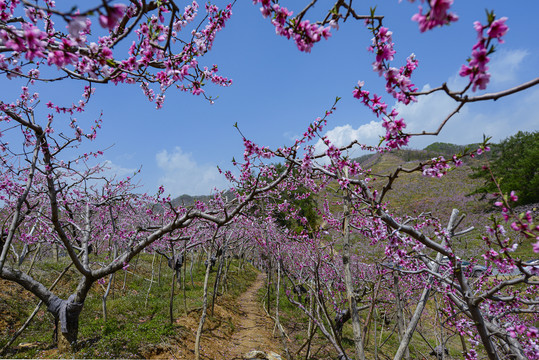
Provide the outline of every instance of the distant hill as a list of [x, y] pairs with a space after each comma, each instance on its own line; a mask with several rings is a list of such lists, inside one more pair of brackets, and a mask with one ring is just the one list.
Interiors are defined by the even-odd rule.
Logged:
[[[194, 205], [195, 201], [200, 201], [206, 203], [214, 196], [210, 195], [199, 195], [193, 196], [185, 194], [183, 194], [178, 197], [173, 199], [172, 201], [172, 205], [175, 206], [180, 206], [180, 205], [188, 207]], [[229, 199], [232, 199], [234, 196], [232, 192], [228, 191], [224, 193], [226, 198], [227, 195]]]
[[477, 149], [479, 145], [478, 143], [466, 145], [457, 145], [449, 143], [440, 142], [436, 142], [431, 144], [424, 148], [425, 151], [430, 152], [446, 155], [452, 155], [461, 152], [463, 152], [465, 148], [473, 149]]
[[[449, 143], [435, 142], [422, 150], [408, 149], [395, 150], [390, 152], [394, 161], [388, 161], [389, 158], [387, 154], [383, 155], [379, 153], [368, 154], [352, 159], [361, 164], [363, 168], [372, 168], [381, 163], [383, 158], [384, 167], [389, 167], [396, 164], [418, 161], [427, 160], [441, 155], [445, 157], [450, 157], [457, 153], [462, 152], [465, 148], [476, 149], [480, 144], [458, 145]], [[184, 194], [179, 196], [172, 201], [173, 205], [178, 206], [176, 205], [190, 206], [194, 204], [196, 200], [206, 202], [212, 197], [209, 195], [197, 195], [195, 196]], [[229, 197], [234, 196], [230, 192]]]
[[198, 201], [206, 202], [210, 199], [210, 195], [201, 195], [193, 196], [185, 194], [182, 195], [172, 200], [172, 205], [175, 206], [189, 206], [194, 205], [195, 201], [200, 200]]
[[[462, 213], [467, 215], [460, 228], [463, 229], [473, 225], [477, 230], [463, 237], [455, 239], [454, 243], [461, 257], [468, 258], [479, 253], [482, 242], [477, 239], [480, 232], [488, 222], [488, 218], [493, 214], [492, 209], [487, 200], [480, 200], [478, 195], [468, 196], [482, 181], [470, 178], [472, 171], [472, 166], [477, 166], [488, 157], [484, 155], [471, 159], [464, 159], [464, 165], [449, 172], [441, 178], [432, 178], [423, 176], [420, 172], [411, 174], [401, 173], [393, 185], [385, 200], [388, 204], [388, 209], [396, 215], [413, 217], [426, 212], [446, 223], [453, 208], [459, 209]], [[400, 164], [409, 169], [417, 162], [430, 159], [441, 155], [448, 158], [457, 153], [461, 152], [467, 147], [475, 150], [480, 144], [458, 145], [438, 142], [432, 144], [421, 150], [398, 150], [382, 154], [378, 153], [364, 155], [354, 160], [359, 162], [363, 168], [372, 170], [373, 186], [379, 190], [390, 172], [394, 171]], [[207, 195], [196, 196], [182, 195], [173, 200], [174, 205], [192, 206], [196, 200], [207, 202], [211, 197]], [[335, 200], [339, 202], [340, 198], [336, 191], [339, 185], [329, 186]], [[525, 243], [518, 249], [523, 252], [531, 252], [531, 243]], [[341, 205], [335, 204], [329, 206], [335, 211], [340, 211]], [[496, 151], [495, 143], [492, 147], [492, 154]], [[536, 205], [532, 211], [537, 212]]]
[[[417, 161], [423, 161], [440, 156], [444, 156], [446, 158], [451, 158], [453, 155], [464, 152], [465, 149], [474, 150], [478, 148], [480, 144], [476, 143], [464, 145], [458, 145], [449, 143], [435, 142], [421, 150], [411, 149], [392, 150], [390, 153], [406, 162]], [[369, 168], [377, 164], [381, 158], [381, 154], [377, 153], [372, 154], [367, 154], [354, 159], [354, 160], [358, 162], [365, 168]], [[490, 158], [490, 156], [497, 148], [497, 144], [492, 144], [491, 147], [493, 151], [484, 153], [486, 158]]]
[[[446, 223], [453, 208], [457, 209], [467, 215], [460, 228], [462, 229], [472, 226], [479, 230], [483, 229], [492, 210], [487, 200], [479, 200], [479, 196], [469, 196], [480, 184], [481, 180], [469, 178], [472, 171], [472, 166], [478, 166], [481, 162], [487, 160], [486, 156], [482, 155], [473, 159], [465, 158], [463, 166], [453, 169], [441, 178], [424, 177], [421, 172], [400, 174], [385, 198], [389, 211], [396, 215], [401, 216], [415, 217], [422, 213], [428, 213]], [[412, 168], [419, 162], [442, 156], [449, 159], [454, 155], [467, 149], [477, 149], [480, 144], [458, 145], [438, 142], [432, 144], [421, 150], [403, 149], [381, 154], [377, 153], [365, 155], [356, 159], [364, 169], [371, 169], [374, 188], [381, 190], [387, 179], [387, 175], [393, 172], [400, 164], [405, 168]], [[474, 231], [466, 236], [455, 240], [455, 245], [463, 259], [479, 254], [480, 243], [476, 238], [479, 233]]]

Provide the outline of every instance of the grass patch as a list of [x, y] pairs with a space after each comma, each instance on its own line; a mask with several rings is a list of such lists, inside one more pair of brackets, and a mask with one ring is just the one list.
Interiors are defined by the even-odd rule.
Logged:
[[[368, 337], [364, 338], [365, 352], [368, 359], [375, 359], [375, 335], [378, 355], [380, 359], [388, 357], [392, 358], [399, 346], [400, 340], [392, 305], [388, 303], [388, 315], [387, 319], [376, 313], [370, 323]], [[430, 299], [423, 314], [424, 321], [420, 322], [410, 342], [409, 349], [412, 359], [429, 358], [429, 353], [439, 344], [440, 334], [440, 329], [436, 324], [436, 311], [434, 299]], [[300, 309], [288, 300], [283, 286], [280, 295], [280, 305], [279, 310], [280, 320], [292, 342], [289, 342], [291, 353], [295, 354], [307, 339], [308, 316]], [[333, 348], [319, 329], [312, 340], [311, 351], [312, 356], [310, 360], [319, 359], [336, 358], [337, 354]], [[350, 320], [343, 325], [341, 342], [348, 356], [352, 358], [355, 350], [352, 324]], [[446, 344], [450, 356], [457, 358], [461, 357], [462, 346], [457, 335], [451, 335], [449, 331], [444, 330], [443, 337], [451, 337]], [[275, 317], [276, 295], [274, 287], [270, 293], [271, 315]], [[259, 301], [267, 303], [267, 285], [260, 289], [258, 295]], [[405, 305], [408, 320], [415, 309], [415, 303], [411, 301]], [[361, 328], [365, 326], [368, 310], [364, 310], [360, 312]], [[330, 302], [326, 303], [330, 319], [336, 317]], [[303, 304], [307, 309], [309, 306], [309, 299], [303, 295]], [[305, 358], [305, 347], [297, 358]], [[326, 328], [330, 332], [330, 327], [325, 323]], [[298, 300], [295, 294], [293, 299]], [[275, 277], [272, 281], [276, 283]], [[374, 327], [376, 322], [376, 332]]]
[[[181, 285], [176, 281], [173, 306], [173, 321], [171, 325], [169, 310], [172, 276], [172, 272], [163, 260], [161, 267], [161, 273], [159, 277], [159, 260], [154, 263], [153, 284], [152, 281], [152, 255], [142, 253], [138, 259], [134, 259], [127, 271], [117, 271], [107, 302], [107, 322], [103, 320], [102, 297], [107, 286], [96, 283], [86, 299], [79, 323], [79, 344], [78, 351], [70, 356], [78, 358], [145, 358], [157, 347], [165, 348], [180, 341], [185, 330], [184, 326], [175, 320], [193, 310], [198, 311], [202, 305], [205, 268], [202, 261], [194, 264], [192, 284], [189, 269], [191, 263], [186, 262], [185, 297]], [[52, 341], [54, 319], [43, 306], [31, 324], [12, 346], [7, 356], [13, 358], [60, 357]], [[13, 291], [0, 297], [0, 306], [7, 311], [10, 322], [5, 331], [0, 334], [0, 346], [4, 345], [30, 314], [38, 301], [31, 295], [16, 285], [6, 282], [1, 282], [2, 289], [7, 287]], [[216, 302], [234, 299], [246, 290], [257, 276], [253, 267], [246, 263], [245, 269], [240, 269], [239, 260], [230, 259], [230, 263], [227, 278], [227, 292], [217, 297]], [[35, 274], [42, 274], [46, 283], [51, 283], [66, 266], [66, 262], [62, 258], [59, 264], [51, 261], [35, 264]], [[63, 298], [75, 289], [78, 279], [75, 272], [71, 270], [60, 288], [64, 290]], [[229, 320], [214, 319], [208, 318], [208, 323], [225, 328], [228, 332], [234, 330], [234, 324]], [[209, 306], [217, 270], [216, 266], [210, 274]], [[222, 292], [222, 286], [219, 286], [218, 294]], [[21, 302], [21, 295], [26, 301]]]

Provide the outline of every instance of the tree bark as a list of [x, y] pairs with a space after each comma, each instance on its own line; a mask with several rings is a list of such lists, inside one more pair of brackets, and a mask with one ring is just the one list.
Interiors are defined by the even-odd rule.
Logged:
[[379, 290], [383, 277], [384, 276], [380, 276], [375, 287], [375, 289], [371, 298], [371, 303], [369, 311], [366, 318], [365, 324], [363, 328], [364, 340], [364, 346], [368, 346], [369, 338], [369, 332], [370, 322], [373, 316], [374, 310], [375, 312], [375, 307], [378, 297]]
[[[306, 355], [305, 359], [307, 360], [310, 356], [311, 344], [313, 336], [316, 330], [316, 327], [312, 318], [310, 317], [309, 316], [308, 331], [308, 341], [307, 346]], [[314, 314], [314, 303], [315, 305], [314, 298], [314, 293], [311, 287], [309, 289], [309, 296], [310, 294], [309, 303], [309, 311]]]
[[280, 322], [280, 316], [279, 312], [280, 304], [280, 293], [281, 271], [281, 262], [278, 258], [277, 279], [276, 302], [275, 319], [276, 323], [275, 325], [279, 332], [284, 350], [286, 355], [287, 360], [292, 360], [292, 358], [287, 345], [286, 340], [286, 336]]
[[[107, 308], [106, 304], [108, 296], [112, 287], [113, 282], [115, 273], [112, 273], [109, 277], [109, 282], [108, 282], [106, 290], [102, 298], [103, 315], [105, 324], [107, 321]], [[114, 244], [114, 250], [113, 255], [115, 259], [116, 257], [118, 252], [118, 248], [117, 244]], [[153, 263], [152, 265], [152, 278], [153, 276]], [[150, 282], [150, 286], [151, 288], [151, 284]]]
[[[397, 320], [399, 336], [399, 342], [404, 338], [405, 333], [404, 314], [401, 302], [400, 297], [399, 281], [397, 273], [393, 272], [394, 288], [394, 292], [397, 310]], [[409, 349], [410, 348], [406, 347], [404, 356], [406, 360], [410, 359]]]
[[271, 276], [271, 270], [272, 272], [271, 263], [269, 259], [268, 258], [267, 264], [268, 262], [267, 269], [267, 294], [266, 292], [267, 301], [266, 305], [267, 309], [266, 308], [267, 313], [270, 313], [270, 307], [271, 301], [270, 297], [271, 295], [271, 281], [272, 283]]
[[176, 277], [176, 271], [173, 270], [173, 275], [171, 285], [171, 290], [170, 297], [169, 308], [170, 324], [172, 325], [174, 322], [173, 310], [174, 296], [174, 292]]
[[[403, 336], [398, 349], [394, 357], [394, 360], [401, 360], [404, 355], [405, 355], [414, 332], [423, 312], [430, 294], [431, 289], [431, 285], [433, 281], [433, 276], [429, 274], [428, 280], [418, 302], [414, 313]], [[455, 228], [460, 221], [457, 218], [459, 211], [454, 209], [450, 217], [447, 228], [450, 238], [454, 233]], [[440, 265], [439, 264], [443, 256], [439, 251], [436, 256], [436, 260], [431, 270], [436, 273], [439, 269]], [[446, 239], [444, 238], [440, 246], [443, 248], [446, 246]]]
[[216, 276], [214, 283], [212, 298], [212, 302], [211, 309], [212, 317], [214, 314], [214, 307], [216, 298], [218, 294], [218, 288], [223, 269], [224, 259], [225, 261], [227, 250], [227, 244], [229, 236], [228, 235], [225, 239], [224, 243], [222, 246], [222, 250], [219, 261], [219, 264]]
[[70, 353], [76, 351], [79, 326], [79, 317], [83, 307], [83, 302], [78, 302], [76, 294], [72, 294], [66, 301], [57, 298], [48, 305], [48, 309], [55, 317], [57, 325], [56, 329], [58, 337], [58, 349], [60, 353]]
[[147, 307], [148, 299], [150, 294], [151, 288], [153, 284], [154, 280], [154, 265], [157, 253], [155, 252], [154, 252], [152, 260], [152, 270], [150, 282], [145, 300], [145, 308]]
[[[357, 303], [354, 293], [350, 263], [350, 227], [349, 223], [351, 198], [348, 188], [345, 191], [344, 204], [343, 243], [343, 252], [342, 259], [345, 270], [345, 283], [349, 308], [351, 314], [353, 331], [354, 335], [355, 355], [356, 360], [366, 360], [366, 359], [361, 331], [361, 326]], [[348, 178], [348, 172], [345, 167], [345, 177]]]
[[115, 274], [111, 274], [109, 277], [109, 282], [108, 282], [106, 290], [102, 298], [103, 317], [105, 324], [107, 321], [107, 304], [106, 306], [108, 296], [110, 292], [112, 286], [114, 275]]
[[215, 239], [219, 230], [219, 226], [215, 231], [211, 241], [210, 248], [207, 254], [207, 261], [205, 277], [204, 281], [203, 294], [203, 306], [195, 341], [195, 360], [200, 360], [200, 341], [206, 316], [208, 300], [208, 286], [210, 274], [211, 266], [211, 251], [214, 245]]
[[[31, 322], [43, 304], [43, 300], [40, 300], [33, 312], [30, 316], [16, 333], [12, 337], [4, 347], [0, 350], [0, 354], [3, 354], [9, 347], [17, 338], [27, 327]], [[72, 261], [62, 272], [48, 289], [49, 291], [53, 290], [60, 280], [67, 272], [73, 264]]]
[[186, 265], [187, 255], [186, 257], [187, 251], [187, 242], [185, 242], [184, 250], [183, 257], [184, 255], [183, 272], [182, 284], [183, 300], [185, 313], [187, 316], [188, 312], [186, 296]]
[[[34, 265], [37, 257], [40, 251], [41, 247], [41, 243], [39, 243], [36, 250], [29, 267], [28, 272], [27, 270], [28, 275], [30, 275], [32, 271]], [[56, 260], [57, 262], [59, 261], [57, 260]]]

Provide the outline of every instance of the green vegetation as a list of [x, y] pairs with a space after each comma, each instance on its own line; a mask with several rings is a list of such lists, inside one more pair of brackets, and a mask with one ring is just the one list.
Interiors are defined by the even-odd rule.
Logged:
[[483, 194], [490, 194], [499, 192], [495, 183], [492, 178], [493, 176], [498, 183], [503, 193], [507, 194], [511, 191], [515, 191], [519, 198], [516, 204], [521, 205], [539, 202], [539, 132], [536, 131], [531, 133], [527, 132], [520, 132], [503, 140], [500, 144], [493, 149], [490, 166], [486, 166], [474, 168], [474, 173], [470, 176], [483, 180], [483, 185], [479, 187], [472, 193]]
[[[280, 323], [284, 326], [287, 337], [293, 341], [287, 343], [291, 354], [295, 355], [298, 350], [307, 342], [307, 332], [309, 317], [299, 307], [288, 300], [286, 294], [287, 290], [295, 301], [299, 301], [298, 296], [290, 290], [292, 285], [284, 276], [281, 282], [279, 314]], [[366, 354], [368, 359], [375, 359], [372, 349], [377, 340], [379, 358], [391, 358], [398, 347], [400, 342], [399, 337], [395, 331], [396, 327], [396, 314], [381, 314], [376, 311], [373, 315], [366, 338]], [[429, 353], [436, 344], [439, 334], [439, 330], [436, 318], [436, 301], [430, 301], [425, 310], [425, 316], [433, 322], [421, 322], [413, 336], [409, 348], [412, 359], [421, 359], [424, 355]], [[330, 355], [335, 351], [324, 336], [322, 332], [318, 329], [312, 340], [310, 360], [334, 358]], [[344, 325], [342, 331], [341, 343], [348, 354], [354, 353], [353, 331], [351, 321], [347, 321]], [[457, 358], [461, 355], [462, 348], [458, 336], [453, 336], [446, 344], [451, 356]], [[270, 307], [271, 315], [274, 316], [276, 303], [276, 282], [273, 282], [270, 292]], [[260, 289], [258, 295], [259, 301], [267, 306], [267, 285]], [[326, 305], [329, 312], [330, 318], [334, 318], [335, 314], [333, 304], [328, 301]], [[302, 294], [302, 302], [306, 309], [310, 307], [308, 294]], [[416, 304], [412, 300], [408, 304], [408, 310], [412, 311]], [[360, 315], [363, 321], [366, 319], [368, 310], [363, 310]], [[366, 305], [371, 301], [369, 295], [361, 305]], [[306, 347], [302, 347], [302, 354], [305, 354]]]
[[473, 148], [477, 149], [480, 144], [458, 145], [449, 143], [439, 142], [435, 142], [424, 148], [425, 151], [435, 154], [438, 156], [442, 155], [448, 157], [446, 156], [451, 156], [458, 153], [462, 153], [466, 148]]
[[[289, 216], [288, 211], [277, 211], [272, 215], [275, 217], [278, 224], [291, 230], [299, 234], [305, 231], [310, 233], [315, 229], [316, 229], [320, 220], [317, 211], [317, 204], [314, 196], [305, 195], [309, 192], [305, 186], [299, 185], [295, 189], [282, 192], [279, 199], [275, 199], [278, 204], [286, 202], [290, 205], [290, 210], [297, 210], [299, 216], [303, 217], [306, 221], [303, 223]], [[277, 164], [275, 167], [278, 173], [282, 173], [285, 169], [282, 164]]]
[[[174, 323], [170, 323], [169, 307], [172, 272], [166, 265], [165, 260], [161, 264], [161, 275], [159, 276], [159, 259], [154, 264], [153, 283], [148, 296], [148, 291], [152, 277], [152, 255], [143, 254], [128, 269], [117, 273], [107, 303], [107, 323], [103, 319], [102, 298], [105, 291], [105, 285], [95, 284], [85, 304], [80, 318], [79, 339], [79, 350], [73, 355], [77, 358], [144, 358], [163, 351], [182, 340], [191, 331], [185, 327], [184, 321], [190, 317], [194, 323], [198, 322], [199, 314], [202, 304], [205, 268], [202, 261], [193, 265], [193, 287], [188, 270], [185, 283], [185, 305], [182, 288], [176, 281], [173, 308]], [[13, 358], [59, 357], [52, 340], [54, 324], [53, 318], [43, 307], [41, 309], [31, 324], [11, 347], [14, 351], [6, 354]], [[0, 282], [3, 293], [0, 297], [0, 310], [7, 320], [0, 336], [0, 348], [2, 348], [33, 310], [37, 302], [34, 297], [16, 285]], [[236, 297], [247, 289], [256, 277], [256, 273], [250, 264], [245, 264], [245, 270], [241, 270], [239, 260], [231, 260], [227, 277], [228, 291], [217, 298], [217, 304], [233, 302]], [[59, 264], [51, 260], [36, 264], [35, 274], [48, 279], [50, 284], [67, 264], [67, 258], [61, 258]], [[76, 286], [75, 272], [71, 270], [63, 277], [61, 289], [65, 289], [66, 294]], [[215, 321], [224, 332], [233, 332], [234, 324], [225, 320]], [[210, 284], [214, 283], [216, 271], [211, 271]], [[208, 320], [212, 324], [211, 311]], [[6, 293], [8, 287], [10, 292]]]
[[[398, 179], [393, 184], [385, 199], [388, 209], [394, 214], [400, 216], [417, 216], [422, 213], [428, 213], [446, 223], [453, 209], [457, 209], [467, 216], [462, 224], [463, 228], [473, 226], [479, 230], [484, 228], [485, 221], [489, 216], [490, 207], [487, 201], [480, 201], [480, 195], [468, 195], [481, 185], [481, 181], [470, 177], [472, 170], [471, 164], [477, 163], [477, 159], [468, 159], [463, 165], [450, 171], [441, 178], [434, 178], [423, 176], [420, 172], [410, 173], [400, 173]], [[406, 168], [413, 168], [418, 162], [429, 158], [424, 150], [407, 150], [373, 155], [376, 160], [372, 162], [370, 167], [373, 180], [371, 183], [374, 188], [380, 191], [387, 180], [387, 176], [396, 168], [401, 165]], [[460, 251], [459, 256], [469, 258], [476, 255], [480, 241], [475, 231], [464, 237], [457, 239], [454, 244]], [[443, 147], [452, 150], [462, 150], [457, 145]]]

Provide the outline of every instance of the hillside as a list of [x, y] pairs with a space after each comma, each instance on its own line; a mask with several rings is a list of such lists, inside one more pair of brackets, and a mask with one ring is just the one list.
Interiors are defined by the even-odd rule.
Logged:
[[[446, 224], [452, 209], [457, 209], [466, 216], [460, 228], [464, 229], [473, 226], [474, 231], [456, 240], [454, 244], [463, 258], [469, 258], [478, 254], [483, 243], [479, 239], [481, 233], [490, 222], [489, 217], [494, 216], [500, 216], [499, 209], [494, 207], [491, 202], [479, 195], [469, 195], [482, 184], [483, 180], [470, 177], [473, 167], [479, 167], [499, 148], [494, 144], [491, 151], [472, 159], [468, 158], [461, 167], [455, 168], [441, 178], [434, 178], [422, 176], [420, 172], [411, 174], [402, 173], [394, 183], [386, 198], [388, 209], [394, 214], [402, 216], [416, 216], [427, 211]], [[430, 159], [437, 153], [447, 158], [466, 147], [475, 148], [475, 144], [464, 146], [442, 143], [435, 143], [422, 150], [399, 150], [388, 153], [365, 156], [358, 159], [366, 169], [371, 169], [378, 179], [375, 183], [380, 190], [388, 174], [400, 165], [406, 168], [411, 168], [420, 161]], [[515, 255], [519, 255], [525, 258], [534, 258], [531, 242], [523, 239]], [[539, 204], [529, 204], [514, 208], [516, 215], [531, 210], [533, 218], [538, 219], [539, 215]]]
[[[177, 206], [189, 206], [194, 205], [195, 201], [200, 201], [206, 203], [213, 197], [210, 195], [196, 195], [194, 196], [186, 194], [184, 194], [177, 197], [172, 200], [172, 205]], [[227, 191], [226, 193], [225, 191], [225, 197], [232, 199], [234, 195], [231, 191]]]

